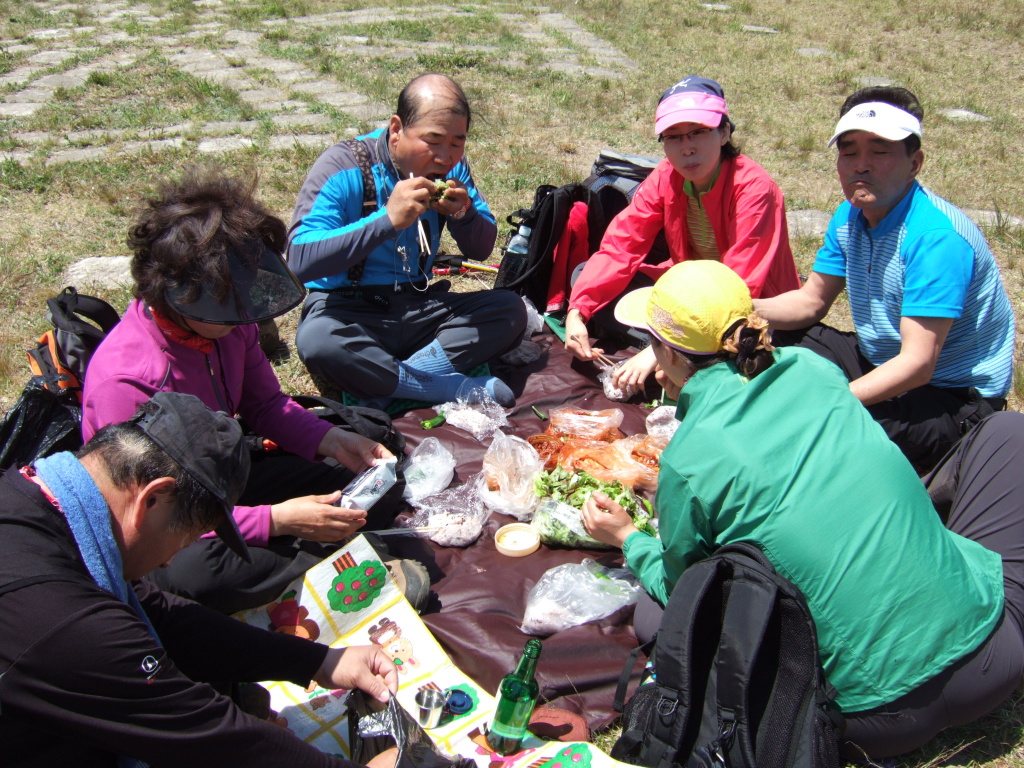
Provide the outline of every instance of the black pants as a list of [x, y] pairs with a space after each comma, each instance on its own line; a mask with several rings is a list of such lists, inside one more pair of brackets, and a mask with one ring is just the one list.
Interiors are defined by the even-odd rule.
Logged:
[[[935, 507], [949, 529], [1001, 555], [1003, 563], [1005, 604], [1002, 619], [991, 635], [976, 650], [922, 685], [887, 705], [867, 711], [846, 713], [845, 758], [853, 760], [867, 756], [876, 759], [898, 755], [922, 746], [945, 728], [971, 723], [991, 711], [1012, 694], [1024, 675], [1024, 476], [1024, 414], [1003, 411], [985, 419], [951, 451], [924, 480]], [[650, 639], [657, 630], [663, 608], [644, 594], [635, 611], [634, 628], [641, 643]]]
[[[1005, 399], [983, 398], [973, 387], [946, 388], [924, 385], [885, 401], [868, 406], [868, 411], [921, 475], [931, 469], [956, 442], [987, 415], [1005, 408]], [[860, 353], [856, 333], [842, 332], [821, 323], [810, 328], [796, 331], [773, 331], [773, 342], [778, 346], [799, 346], [813, 351], [838, 365], [850, 381], [860, 378], [876, 367]]]
[[[335, 551], [340, 543], [306, 541], [289, 536], [272, 537], [265, 547], [249, 546], [252, 563], [246, 563], [217, 538], [202, 539], [176, 555], [168, 568], [157, 569], [149, 577], [166, 591], [194, 600], [223, 613], [231, 613], [265, 604], [277, 598], [288, 584]], [[249, 480], [238, 504], [246, 506], [281, 503], [291, 498], [313, 494], [328, 494], [344, 487], [353, 476], [352, 472], [333, 462], [311, 462], [283, 451], [253, 452]], [[365, 531], [388, 527], [402, 504], [400, 483], [368, 512]]]
[[[596, 311], [588, 323], [588, 331], [598, 339], [607, 339], [624, 342], [642, 349], [649, 344], [649, 338], [647, 332], [640, 329], [632, 328], [621, 323], [614, 317], [614, 308], [620, 297], [638, 288], [653, 286], [654, 282], [651, 278], [638, 271], [622, 293], [602, 308]], [[576, 281], [586, 264], [585, 262], [578, 265], [574, 270], [570, 279], [570, 285], [574, 285]]]

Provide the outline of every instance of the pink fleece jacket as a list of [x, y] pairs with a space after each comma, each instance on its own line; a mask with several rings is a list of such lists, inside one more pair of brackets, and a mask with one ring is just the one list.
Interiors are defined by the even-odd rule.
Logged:
[[[211, 408], [238, 415], [259, 434], [276, 442], [282, 449], [314, 461], [317, 448], [331, 425], [308, 412], [283, 393], [274, 371], [258, 343], [257, 325], [236, 326], [228, 335], [216, 341], [209, 356], [172, 341], [162, 333], [142, 303], [137, 300], [130, 304], [120, 322], [104, 340], [89, 362], [84, 385], [82, 431], [86, 441], [102, 426], [130, 419], [139, 405], [158, 391], [173, 391], [195, 395]], [[234, 516], [247, 543], [265, 547], [270, 531], [270, 505], [234, 508]]]

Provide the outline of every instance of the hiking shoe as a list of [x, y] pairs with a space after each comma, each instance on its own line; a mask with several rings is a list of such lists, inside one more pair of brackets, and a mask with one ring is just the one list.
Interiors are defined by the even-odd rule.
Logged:
[[413, 559], [400, 559], [390, 553], [383, 539], [370, 531], [362, 534], [366, 540], [376, 552], [392, 576], [397, 586], [408, 601], [418, 613], [422, 611], [428, 600], [430, 592], [430, 579], [426, 567], [421, 563]]
[[424, 609], [430, 594], [430, 582], [429, 575], [424, 565], [418, 561], [411, 559], [393, 559], [385, 561], [385, 565], [391, 574], [402, 593], [418, 614]]
[[269, 691], [257, 683], [242, 683], [237, 685], [232, 696], [239, 709], [262, 720], [270, 720], [271, 710], [271, 700]]

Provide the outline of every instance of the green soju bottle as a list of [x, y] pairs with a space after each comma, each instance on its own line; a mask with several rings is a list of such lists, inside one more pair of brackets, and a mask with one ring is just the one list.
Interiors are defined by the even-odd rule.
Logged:
[[536, 639], [529, 639], [526, 644], [523, 654], [515, 670], [503, 678], [500, 684], [498, 701], [487, 738], [488, 745], [495, 752], [501, 755], [509, 755], [517, 752], [524, 737], [539, 693], [539, 687], [534, 676], [541, 649], [541, 642]]

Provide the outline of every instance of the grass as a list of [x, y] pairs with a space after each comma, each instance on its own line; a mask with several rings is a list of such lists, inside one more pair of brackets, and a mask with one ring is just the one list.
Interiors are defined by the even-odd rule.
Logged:
[[[693, 0], [545, 0], [544, 8], [483, 0], [428, 7], [408, 0], [380, 0], [374, 20], [362, 13], [349, 24], [341, 12], [366, 10], [357, 0], [230, 0], [218, 7], [177, 0], [154, 0], [146, 6], [155, 20], [129, 15], [104, 21], [105, 10], [64, 4], [52, 14], [43, 3], [0, 0], [0, 76], [31, 64], [26, 42], [52, 40], [39, 33], [54, 28], [81, 30], [42, 46], [81, 48], [68, 66], [92, 66], [106, 57], [131, 52], [133, 64], [93, 71], [81, 86], [64, 88], [31, 117], [0, 119], [0, 150], [31, 153], [26, 164], [0, 160], [0, 302], [7, 319], [0, 327], [0, 412], [12, 404], [28, 376], [23, 352], [46, 327], [43, 302], [62, 287], [62, 270], [82, 257], [125, 254], [124, 236], [137, 199], [158, 182], [198, 158], [199, 126], [209, 122], [256, 120], [255, 147], [218, 157], [229, 172], [257, 171], [264, 200], [286, 220], [317, 149], [270, 152], [266, 140], [274, 129], [269, 113], [243, 100], [231, 88], [171, 66], [169, 36], [185, 35], [183, 49], [216, 51], [263, 87], [290, 88], [260, 63], [261, 56], [292, 61], [345, 89], [391, 104], [405, 81], [427, 69], [447, 72], [461, 81], [476, 111], [469, 149], [475, 175], [500, 223], [514, 209], [529, 205], [535, 186], [583, 179], [601, 148], [660, 155], [652, 133], [652, 114], [660, 92], [692, 71], [723, 82], [741, 146], [779, 181], [791, 206], [832, 211], [841, 200], [832, 151], [824, 148], [843, 100], [864, 78], [883, 77], [917, 92], [926, 111], [923, 183], [961, 207], [998, 211], [988, 235], [1019, 318], [1024, 316], [1024, 232], [1011, 226], [1011, 217], [1024, 217], [1024, 190], [1017, 138], [1024, 127], [1024, 92], [1017, 85], [1024, 62], [1024, 5], [1018, 0], [876, 0], [839, 6], [824, 0], [746, 0], [721, 13]], [[954, 730], [899, 764], [919, 767], [950, 763], [1022, 767], [1022, 702], [1017, 697], [978, 725]], [[188, 123], [183, 148], [57, 165], [45, 163], [69, 132], [100, 129], [121, 133], [77, 139], [75, 145], [117, 148], [147, 131]], [[590, 77], [551, 68], [567, 56], [592, 67], [600, 58], [566, 27], [543, 26], [544, 14], [560, 14], [638, 64], [621, 77]], [[305, 392], [314, 388], [292, 348], [297, 312], [280, 320], [285, 352], [274, 361], [286, 389]], [[332, 121], [314, 130], [336, 136], [373, 127], [333, 107], [315, 106]], [[800, 239], [793, 243], [801, 273], [809, 272], [818, 243]], [[948, 120], [939, 111], [960, 106], [992, 118], [975, 124]], [[1024, 400], [1024, 373], [1018, 366], [1011, 405], [1019, 409]], [[225, 30], [256, 32], [256, 43], [232, 43]], [[129, 298], [123, 289], [102, 294], [121, 310]], [[32, 83], [0, 85], [0, 97], [9, 98]], [[771, 26], [780, 34], [745, 34], [742, 25]], [[829, 320], [848, 327], [847, 307], [839, 305]], [[64, 72], [65, 66], [45, 65], [33, 78]], [[829, 55], [806, 58], [800, 48], [823, 48]], [[351, 36], [365, 36], [375, 48], [364, 52]], [[477, 277], [456, 278], [467, 290], [478, 286]], [[52, 137], [35, 144], [32, 131]]]

